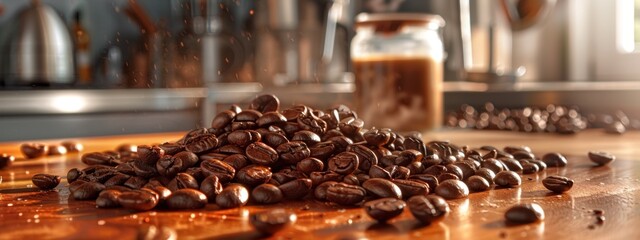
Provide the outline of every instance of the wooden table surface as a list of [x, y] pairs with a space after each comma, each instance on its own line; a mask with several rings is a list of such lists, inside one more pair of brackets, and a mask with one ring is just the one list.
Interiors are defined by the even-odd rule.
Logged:
[[[12, 166], [0, 171], [0, 239], [134, 239], [142, 234], [161, 232], [180, 238], [237, 239], [255, 239], [260, 237], [248, 223], [249, 213], [268, 208], [290, 208], [298, 213], [298, 222], [288, 230], [275, 234], [272, 238], [309, 239], [316, 238], [333, 239], [463, 239], [640, 239], [640, 136], [640, 132], [630, 132], [623, 135], [608, 135], [599, 130], [591, 130], [568, 136], [551, 134], [531, 134], [483, 131], [451, 130], [425, 135], [425, 140], [450, 140], [456, 144], [474, 147], [489, 145], [500, 147], [507, 145], [528, 145], [538, 154], [554, 151], [565, 153], [570, 161], [566, 168], [552, 168], [536, 174], [524, 175], [521, 188], [499, 189], [471, 194], [469, 198], [449, 201], [452, 211], [445, 219], [427, 226], [420, 225], [407, 210], [399, 217], [384, 225], [377, 224], [359, 208], [344, 208], [313, 201], [289, 202], [268, 206], [249, 206], [238, 209], [219, 210], [214, 204], [209, 204], [205, 209], [182, 211], [161, 210], [145, 212], [137, 212], [121, 209], [97, 209], [93, 201], [76, 201], [70, 198], [65, 179], [54, 191], [42, 192], [33, 189], [30, 180], [34, 173], [48, 173], [66, 176], [67, 169], [84, 166], [79, 160], [79, 154], [23, 161], [19, 152], [19, 143], [0, 143], [0, 153], [11, 153], [20, 158]], [[85, 145], [85, 152], [111, 150], [121, 143], [149, 144], [178, 139], [181, 133], [76, 139]], [[503, 214], [513, 203], [538, 202], [546, 211], [546, 219], [540, 223], [512, 226], [505, 224]], [[549, 175], [563, 175], [574, 179], [576, 183], [569, 193], [552, 194], [542, 186], [541, 180]], [[586, 159], [588, 150], [604, 150], [617, 155], [618, 159], [609, 166], [595, 167]], [[606, 221], [601, 225], [597, 225], [593, 209], [605, 210]], [[47, 141], [36, 142], [58, 143], [62, 140]]]

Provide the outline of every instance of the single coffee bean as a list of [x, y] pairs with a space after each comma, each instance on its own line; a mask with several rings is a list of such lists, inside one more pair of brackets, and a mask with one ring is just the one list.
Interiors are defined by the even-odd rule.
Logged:
[[271, 235], [277, 232], [282, 230], [296, 222], [297, 218], [296, 214], [292, 212], [288, 211], [284, 209], [273, 209], [253, 214], [250, 218], [250, 224], [258, 231], [264, 234]]
[[375, 165], [370, 168], [368, 173], [371, 178], [375, 178], [392, 179], [391, 174], [386, 169], [381, 167], [377, 165]]
[[151, 191], [156, 194], [154, 194], [158, 199], [158, 205], [162, 204], [163, 205], [165, 204], [166, 200], [172, 193], [172, 191], [165, 187], [160, 185], [155, 185], [157, 186], [151, 186], [140, 188], [143, 190]]
[[79, 170], [77, 168], [73, 168], [69, 170], [67, 174], [67, 182], [70, 184], [77, 180], [83, 173]]
[[234, 208], [244, 206], [248, 201], [249, 197], [249, 193], [247, 189], [243, 186], [239, 184], [230, 184], [224, 188], [216, 197], [216, 203], [219, 207], [224, 209], [229, 208]]
[[310, 112], [308, 107], [304, 105], [299, 104], [291, 107], [282, 111], [282, 114], [286, 117], [288, 121], [294, 121], [298, 119], [298, 117], [302, 116], [306, 116]]
[[272, 132], [268, 132], [262, 135], [262, 141], [266, 144], [273, 148], [277, 148], [280, 145], [289, 142], [289, 140], [283, 134]]
[[151, 193], [143, 190], [135, 190], [121, 193], [118, 197], [118, 202], [122, 207], [139, 211], [147, 211], [154, 208], [158, 202], [158, 198]]
[[72, 197], [76, 200], [92, 200], [96, 199], [101, 191], [105, 189], [105, 187], [103, 184], [95, 182], [88, 182], [80, 180], [76, 180], [78, 181], [73, 182], [69, 187]]
[[120, 207], [120, 204], [118, 198], [121, 193], [120, 191], [114, 190], [105, 190], [101, 192], [96, 200], [96, 206], [99, 208], [115, 208]]
[[279, 157], [277, 151], [265, 144], [261, 142], [257, 142], [249, 145], [246, 149], [246, 155], [249, 159], [251, 161], [256, 164], [266, 166], [270, 166], [276, 163]]
[[566, 166], [568, 162], [567, 160], [562, 154], [558, 153], [548, 153], [544, 155], [543, 156], [541, 160], [549, 167], [562, 167]]
[[123, 185], [128, 181], [131, 176], [129, 175], [124, 174], [120, 173], [118, 173], [116, 174], [103, 183], [106, 187], [118, 185]]
[[32, 177], [32, 181], [35, 186], [42, 190], [50, 190], [54, 188], [60, 183], [61, 179], [59, 176], [48, 174], [36, 174]]
[[354, 144], [347, 147], [347, 151], [352, 152], [358, 156], [359, 161], [359, 165], [358, 169], [362, 170], [363, 171], [369, 171], [369, 169], [373, 166], [378, 164], [378, 159], [375, 153], [364, 145], [360, 144]]
[[272, 178], [272, 174], [271, 170], [267, 167], [258, 165], [250, 165], [243, 168], [236, 172], [235, 178], [236, 182], [252, 187], [268, 182]]
[[407, 167], [394, 165], [393, 166], [389, 166], [386, 168], [384, 169], [386, 170], [391, 174], [391, 178], [394, 179], [407, 179], [411, 173], [409, 169]]
[[201, 162], [200, 167], [206, 176], [215, 176], [219, 179], [221, 183], [226, 183], [230, 181], [234, 178], [236, 171], [232, 166], [222, 161], [214, 159], [210, 159]]
[[436, 194], [446, 199], [453, 199], [464, 198], [468, 197], [469, 193], [469, 189], [467, 185], [463, 182], [459, 180], [445, 180], [438, 185], [435, 190]]
[[511, 223], [522, 224], [531, 223], [540, 221], [544, 220], [545, 216], [543, 208], [539, 205], [535, 203], [528, 203], [526, 204], [520, 204], [513, 206], [506, 211], [505, 216], [506, 220]]
[[515, 159], [511, 158], [503, 158], [505, 159], [500, 159], [500, 160], [507, 169], [511, 171], [517, 172], [521, 172], [523, 171], [523, 167], [521, 163]]
[[466, 183], [470, 191], [475, 192], [480, 192], [484, 191], [489, 190], [490, 186], [491, 186], [489, 182], [484, 177], [476, 175], [469, 177], [466, 181]]
[[523, 170], [523, 174], [530, 174], [535, 173], [539, 171], [538, 165], [537, 165], [533, 163], [529, 163], [527, 162], [522, 164]]
[[499, 173], [498, 173], [494, 179], [495, 184], [501, 187], [515, 187], [521, 185], [521, 178], [516, 172], [510, 171], [503, 171]]
[[337, 148], [335, 144], [331, 141], [324, 141], [326, 142], [321, 142], [317, 144], [310, 148], [310, 152], [311, 152], [310, 156], [313, 157], [323, 160], [325, 160], [329, 158], [333, 153], [337, 151]]
[[[159, 161], [152, 165], [148, 165], [140, 160], [131, 162], [117, 165], [116, 170], [121, 173], [131, 175], [136, 175], [141, 177], [150, 178], [160, 174], [159, 173], [157, 167]], [[176, 172], [180, 170], [176, 169], [170, 169], [170, 170], [162, 173], [170, 174], [174, 173], [170, 171], [174, 171]], [[177, 164], [176, 167], [177, 167], [181, 164]], [[169, 157], [171, 156], [166, 156]]]
[[376, 146], [382, 146], [388, 143], [391, 137], [391, 136], [390, 132], [386, 131], [382, 131], [374, 128], [364, 133], [363, 136], [365, 140], [369, 145]]
[[116, 151], [122, 155], [128, 155], [128, 154], [137, 152], [137, 145], [127, 143], [123, 143], [116, 147]]
[[545, 170], [547, 167], [547, 166], [543, 161], [539, 160], [529, 160], [529, 162], [537, 165], [538, 166], [538, 170], [541, 171]]
[[165, 155], [157, 161], [155, 166], [158, 173], [163, 176], [168, 178], [172, 178], [173, 177], [184, 168], [183, 161], [182, 163], [182, 158], [178, 158], [173, 156], [167, 155]]
[[64, 155], [67, 153], [67, 149], [63, 146], [59, 145], [49, 145], [47, 155], [53, 156], [57, 156]]
[[514, 159], [521, 160], [533, 160], [535, 159], [535, 155], [533, 153], [526, 151], [517, 151], [512, 153], [511, 153]]
[[244, 130], [253, 130], [258, 128], [258, 125], [254, 122], [232, 122], [231, 125], [231, 131]]
[[287, 199], [300, 199], [307, 195], [311, 191], [312, 185], [312, 180], [307, 178], [303, 178], [301, 179], [296, 179], [280, 185], [278, 187], [282, 192], [284, 197]]
[[88, 165], [112, 165], [116, 158], [112, 155], [106, 153], [98, 152], [93, 152], [91, 153], [87, 153], [82, 155], [81, 160], [84, 163]]
[[515, 154], [513, 153], [520, 152], [527, 152], [531, 153], [532, 151], [530, 147], [528, 146], [507, 146], [503, 148], [504, 152], [506, 152], [515, 156]]
[[461, 180], [465, 180], [469, 178], [471, 176], [475, 174], [475, 169], [476, 171], [475, 165], [473, 165], [470, 163], [462, 161], [459, 161], [453, 164], [453, 165], [457, 166], [462, 172], [462, 176]]
[[324, 168], [324, 163], [320, 160], [316, 158], [310, 157], [309, 157], [302, 160], [296, 164], [296, 169], [306, 174], [310, 174], [313, 172], [319, 172], [323, 170]]
[[208, 200], [204, 193], [194, 189], [181, 189], [172, 193], [166, 200], [166, 206], [171, 209], [196, 209], [203, 208], [207, 205]]
[[219, 143], [219, 140], [212, 134], [206, 134], [196, 137], [189, 142], [186, 143], [185, 148], [186, 151], [192, 152], [196, 154], [202, 154], [213, 149], [217, 147]]
[[3, 169], [9, 166], [15, 161], [15, 157], [13, 155], [9, 155], [9, 154], [4, 153], [0, 155], [0, 169]]
[[279, 108], [280, 102], [278, 98], [274, 95], [270, 94], [263, 94], [265, 95], [256, 96], [258, 97], [254, 98], [249, 107], [249, 109], [258, 111], [263, 113], [270, 112], [274, 112], [278, 110]]
[[482, 162], [481, 163], [481, 167], [483, 168], [487, 168], [491, 170], [496, 174], [504, 170], [504, 164], [500, 161], [496, 159], [490, 158], [491, 159], [486, 159]]
[[177, 143], [171, 142], [167, 142], [157, 146], [161, 148], [162, 148], [167, 155], [173, 155], [179, 152], [184, 151], [184, 145]]
[[25, 143], [20, 146], [20, 149], [24, 156], [28, 159], [32, 159], [41, 157], [45, 155], [48, 151], [48, 146], [43, 144], [35, 143]]
[[573, 185], [574, 181], [573, 180], [566, 177], [558, 176], [550, 176], [545, 178], [542, 182], [545, 187], [550, 190], [556, 193], [562, 193], [567, 191], [571, 189]]
[[425, 183], [428, 184], [430, 193], [435, 192], [435, 189], [439, 183], [437, 177], [429, 174], [415, 174], [417, 175], [412, 175], [408, 178], [411, 180], [417, 180]]
[[257, 186], [252, 191], [251, 197], [256, 203], [263, 204], [273, 204], [281, 202], [284, 198], [281, 190], [276, 186], [272, 184], [265, 183]]
[[154, 166], [158, 160], [164, 156], [165, 152], [161, 147], [157, 146], [153, 146], [141, 145], [143, 146], [138, 146], [137, 151], [140, 161], [147, 165]]
[[358, 178], [355, 174], [351, 174], [344, 176], [344, 177], [342, 182], [346, 184], [359, 186], [360, 184], [360, 182]]
[[367, 191], [367, 192], [376, 197], [381, 198], [385, 198], [390, 197], [400, 199], [402, 199], [402, 192], [400, 188], [394, 183], [389, 180], [380, 178], [373, 178], [364, 182], [362, 185]]
[[438, 176], [444, 173], [447, 173], [448, 169], [445, 166], [441, 165], [434, 165], [430, 167], [429, 167], [424, 170], [423, 174], [429, 174], [434, 176]]
[[226, 110], [217, 114], [213, 119], [211, 125], [212, 128], [219, 129], [225, 128], [226, 126], [230, 124], [236, 115], [236, 113], [230, 110]]
[[289, 164], [295, 164], [304, 159], [310, 156], [310, 150], [304, 142], [298, 141], [293, 141], [285, 143], [278, 146], [276, 150], [281, 160]]
[[216, 197], [223, 189], [223, 187], [217, 176], [212, 175], [208, 177], [207, 177], [201, 182], [200, 186], [200, 190], [207, 198], [209, 202], [214, 202]]
[[260, 127], [269, 127], [267, 126], [282, 124], [286, 122], [286, 118], [281, 114], [277, 112], [268, 112], [263, 114], [260, 118], [256, 120], [256, 124]]
[[417, 195], [408, 199], [407, 204], [410, 211], [415, 218], [424, 224], [428, 224], [445, 216], [450, 212], [449, 204], [441, 197], [433, 195]]
[[[366, 191], [363, 187], [342, 183], [337, 183], [329, 185], [326, 189], [325, 196], [328, 201], [343, 205], [354, 205], [359, 203], [363, 201], [366, 195]], [[318, 193], [321, 195], [323, 193]]]
[[461, 180], [457, 175], [450, 173], [443, 173], [438, 176], [438, 181], [441, 182], [448, 180]]
[[228, 154], [215, 152], [210, 152], [212, 153], [203, 154], [205, 155], [200, 155], [199, 158], [200, 161], [204, 161], [209, 159], [213, 159], [222, 160], [229, 156]]
[[386, 222], [391, 219], [400, 215], [404, 210], [407, 204], [403, 201], [395, 198], [384, 198], [366, 202], [364, 205], [365, 212], [371, 217], [379, 222]]
[[485, 178], [489, 183], [489, 184], [493, 184], [495, 176], [496, 176], [495, 172], [488, 168], [485, 168], [483, 167], [475, 171], [475, 175]]
[[359, 160], [358, 156], [354, 153], [350, 152], [343, 152], [329, 159], [328, 166], [329, 170], [337, 173], [345, 175], [350, 174], [357, 170], [359, 165]]
[[199, 159], [197, 155], [192, 152], [184, 151], [183, 151], [173, 155], [173, 157], [181, 160], [182, 165], [180, 171], [184, 171], [189, 168], [194, 166], [198, 163]]
[[319, 135], [311, 131], [305, 130], [295, 132], [291, 140], [294, 141], [300, 141], [304, 142], [307, 146], [313, 146], [321, 141], [321, 139]]
[[82, 144], [74, 141], [63, 141], [65, 142], [61, 142], [61, 145], [66, 148], [67, 152], [70, 153], [76, 153], [81, 152], [84, 148]]
[[167, 186], [171, 191], [176, 191], [176, 190], [188, 188], [193, 189], [199, 189], [199, 185], [197, 180], [192, 176], [188, 174], [184, 173], [178, 173], [175, 178], [171, 180]]
[[341, 132], [347, 136], [350, 136], [355, 134], [361, 130], [364, 125], [364, 121], [361, 119], [352, 117], [348, 117], [341, 120], [338, 126]]
[[308, 114], [310, 115], [302, 116], [298, 117], [297, 122], [302, 129], [304, 130], [308, 130], [320, 135], [324, 134], [327, 129], [327, 123], [321, 119], [317, 117], [312, 114]]
[[130, 177], [123, 185], [130, 188], [134, 189], [138, 189], [143, 187], [148, 181], [146, 178], [137, 176], [133, 176], [135, 177]]
[[395, 179], [391, 181], [396, 184], [401, 190], [404, 198], [408, 198], [417, 195], [425, 195], [429, 194], [429, 185], [425, 183], [418, 180]]
[[602, 152], [590, 151], [589, 153], [588, 151], [588, 156], [591, 161], [595, 163], [599, 166], [602, 166], [610, 163], [614, 161], [615, 161], [616, 157], [615, 156], [611, 154], [606, 152]]
[[242, 148], [246, 148], [249, 144], [260, 141], [261, 140], [261, 136], [258, 132], [251, 130], [237, 130], [230, 133], [229, 134], [227, 138], [229, 142], [229, 143]]
[[326, 201], [327, 199], [327, 192], [328, 188], [337, 184], [339, 183], [335, 181], [327, 181], [325, 182], [324, 182], [315, 187], [314, 191], [314, 195], [315, 199], [322, 201]]

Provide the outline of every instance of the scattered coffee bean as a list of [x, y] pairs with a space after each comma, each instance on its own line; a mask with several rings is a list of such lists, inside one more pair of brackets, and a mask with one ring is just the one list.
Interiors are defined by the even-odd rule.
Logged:
[[545, 216], [543, 208], [539, 205], [535, 203], [529, 203], [525, 204], [520, 204], [513, 206], [506, 211], [505, 217], [508, 222], [519, 224], [524, 224], [536, 222], [544, 220]]
[[445, 180], [438, 185], [435, 190], [436, 194], [446, 199], [451, 199], [464, 198], [469, 195], [469, 189], [467, 185], [463, 182], [459, 180]]
[[35, 143], [25, 143], [20, 146], [20, 149], [24, 156], [28, 159], [32, 159], [41, 157], [47, 154], [48, 150], [48, 146], [43, 144]]
[[571, 189], [574, 183], [574, 181], [573, 180], [566, 177], [558, 176], [550, 176], [545, 178], [542, 182], [545, 187], [550, 190], [554, 192], [559, 193], [565, 192]]
[[264, 94], [266, 95], [261, 95], [256, 97], [251, 103], [249, 107], [249, 109], [258, 111], [264, 113], [277, 111], [279, 108], [280, 103], [278, 98], [276, 96], [269, 94]]
[[281, 202], [284, 198], [282, 191], [276, 186], [272, 184], [265, 183], [257, 186], [252, 191], [251, 196], [253, 200], [257, 203], [262, 204], [273, 204]]
[[42, 190], [50, 190], [54, 188], [60, 183], [61, 179], [59, 176], [47, 174], [36, 174], [32, 177], [32, 181], [35, 186]]
[[441, 197], [433, 195], [418, 195], [412, 197], [408, 199], [407, 204], [410, 211], [415, 218], [421, 222], [427, 224], [432, 222], [443, 217], [449, 213], [450, 209], [448, 203]]
[[494, 179], [494, 181], [497, 186], [504, 187], [515, 187], [521, 185], [522, 180], [520, 176], [515, 172], [511, 171], [503, 171], [498, 173]]
[[83, 145], [77, 142], [71, 141], [63, 141], [65, 142], [61, 142], [60, 146], [61, 145], [66, 148], [68, 154], [69, 153], [75, 153], [83, 151], [84, 148]]
[[[249, 197], [249, 193], [247, 189], [243, 186], [238, 184], [230, 184], [223, 189], [216, 197], [215, 203], [222, 209], [239, 207], [246, 205], [248, 201]], [[206, 204], [206, 198], [205, 201]]]
[[614, 161], [615, 161], [616, 157], [615, 156], [611, 154], [606, 152], [602, 152], [590, 151], [588, 154], [589, 159], [596, 164], [596, 165], [601, 166], [608, 164]]
[[568, 162], [567, 160], [562, 154], [558, 153], [550, 153], [543, 155], [543, 156], [541, 160], [549, 167], [564, 167], [566, 166]]
[[47, 155], [52, 156], [58, 156], [67, 154], [67, 150], [64, 146], [58, 145], [49, 145]]
[[474, 175], [467, 179], [466, 183], [470, 191], [475, 192], [480, 192], [488, 190], [491, 186], [489, 182], [484, 178], [480, 176], [476, 175]]
[[288, 211], [284, 209], [275, 209], [256, 213], [251, 216], [249, 221], [252, 226], [261, 233], [271, 235], [286, 228], [287, 226], [291, 225], [296, 222], [297, 218], [296, 214], [292, 212]]
[[385, 222], [401, 214], [404, 210], [406, 206], [405, 202], [399, 199], [393, 198], [384, 198], [366, 202], [364, 205], [365, 212], [371, 217], [379, 222]]
[[4, 153], [0, 155], [0, 169], [3, 169], [9, 166], [15, 161], [15, 157], [13, 155], [9, 155], [9, 154]]
[[181, 189], [173, 192], [166, 200], [166, 206], [171, 209], [195, 209], [204, 208], [208, 200], [204, 193], [194, 189]]
[[373, 178], [364, 182], [362, 185], [367, 191], [370, 194], [376, 197], [381, 198], [389, 198], [389, 197], [393, 198], [402, 199], [402, 192], [400, 188], [394, 183], [389, 180], [380, 178]]

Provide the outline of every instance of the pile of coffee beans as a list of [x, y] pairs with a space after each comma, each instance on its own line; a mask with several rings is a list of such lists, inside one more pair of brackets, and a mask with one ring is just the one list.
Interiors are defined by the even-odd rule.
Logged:
[[613, 114], [587, 114], [581, 113], [577, 107], [569, 107], [550, 104], [543, 108], [536, 107], [514, 108], [497, 108], [491, 103], [485, 103], [483, 107], [478, 109], [466, 104], [461, 106], [458, 110], [446, 114], [445, 121], [445, 125], [450, 127], [482, 129], [483, 130], [499, 130], [529, 132], [545, 132], [565, 134], [571, 134], [576, 133], [587, 128], [603, 128], [608, 133], [617, 134], [621, 134], [625, 132], [629, 129], [640, 129], [640, 120], [631, 119], [622, 111], [617, 111]]

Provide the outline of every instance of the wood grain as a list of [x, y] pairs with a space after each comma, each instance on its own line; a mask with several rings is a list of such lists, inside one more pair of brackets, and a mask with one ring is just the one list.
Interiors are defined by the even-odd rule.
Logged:
[[[204, 209], [193, 211], [162, 211], [137, 212], [121, 209], [97, 209], [93, 201], [77, 201], [70, 199], [65, 180], [54, 191], [42, 192], [33, 189], [29, 178], [34, 174], [43, 172], [66, 176], [67, 169], [84, 166], [79, 161], [79, 154], [30, 160], [21, 159], [18, 143], [0, 143], [0, 153], [11, 153], [20, 158], [12, 166], [0, 171], [0, 239], [136, 239], [139, 235], [150, 234], [159, 229], [174, 234], [181, 239], [197, 238], [228, 239], [254, 239], [262, 237], [248, 224], [248, 214], [268, 208], [290, 208], [298, 213], [298, 222], [291, 228], [276, 234], [271, 238], [312, 239], [353, 239], [360, 238], [383, 239], [531, 239], [640, 239], [640, 162], [637, 157], [640, 152], [640, 132], [630, 132], [622, 136], [606, 134], [598, 130], [589, 130], [575, 135], [531, 134], [483, 131], [452, 130], [426, 134], [425, 140], [449, 140], [460, 145], [475, 147], [490, 145], [501, 147], [508, 145], [528, 145], [538, 154], [554, 151], [568, 154], [569, 164], [566, 168], [553, 168], [543, 172], [523, 176], [523, 185], [518, 188], [493, 190], [480, 193], [473, 193], [466, 199], [449, 201], [452, 211], [445, 219], [427, 226], [420, 225], [407, 210], [399, 217], [384, 225], [377, 224], [359, 208], [346, 208], [314, 201], [289, 202], [268, 206], [249, 206], [238, 209], [220, 210], [212, 203]], [[110, 150], [122, 143], [143, 144], [159, 143], [179, 138], [183, 133], [159, 134], [77, 139], [86, 146], [84, 152]], [[544, 222], [513, 226], [505, 224], [503, 213], [514, 203], [536, 202], [543, 206], [547, 215]], [[574, 179], [576, 183], [571, 191], [563, 194], [554, 194], [542, 187], [541, 180], [549, 175], [563, 175]], [[609, 166], [596, 167], [586, 159], [588, 150], [610, 151], [619, 158]], [[593, 209], [605, 210], [605, 224], [597, 225]], [[56, 144], [62, 140], [37, 141]]]

